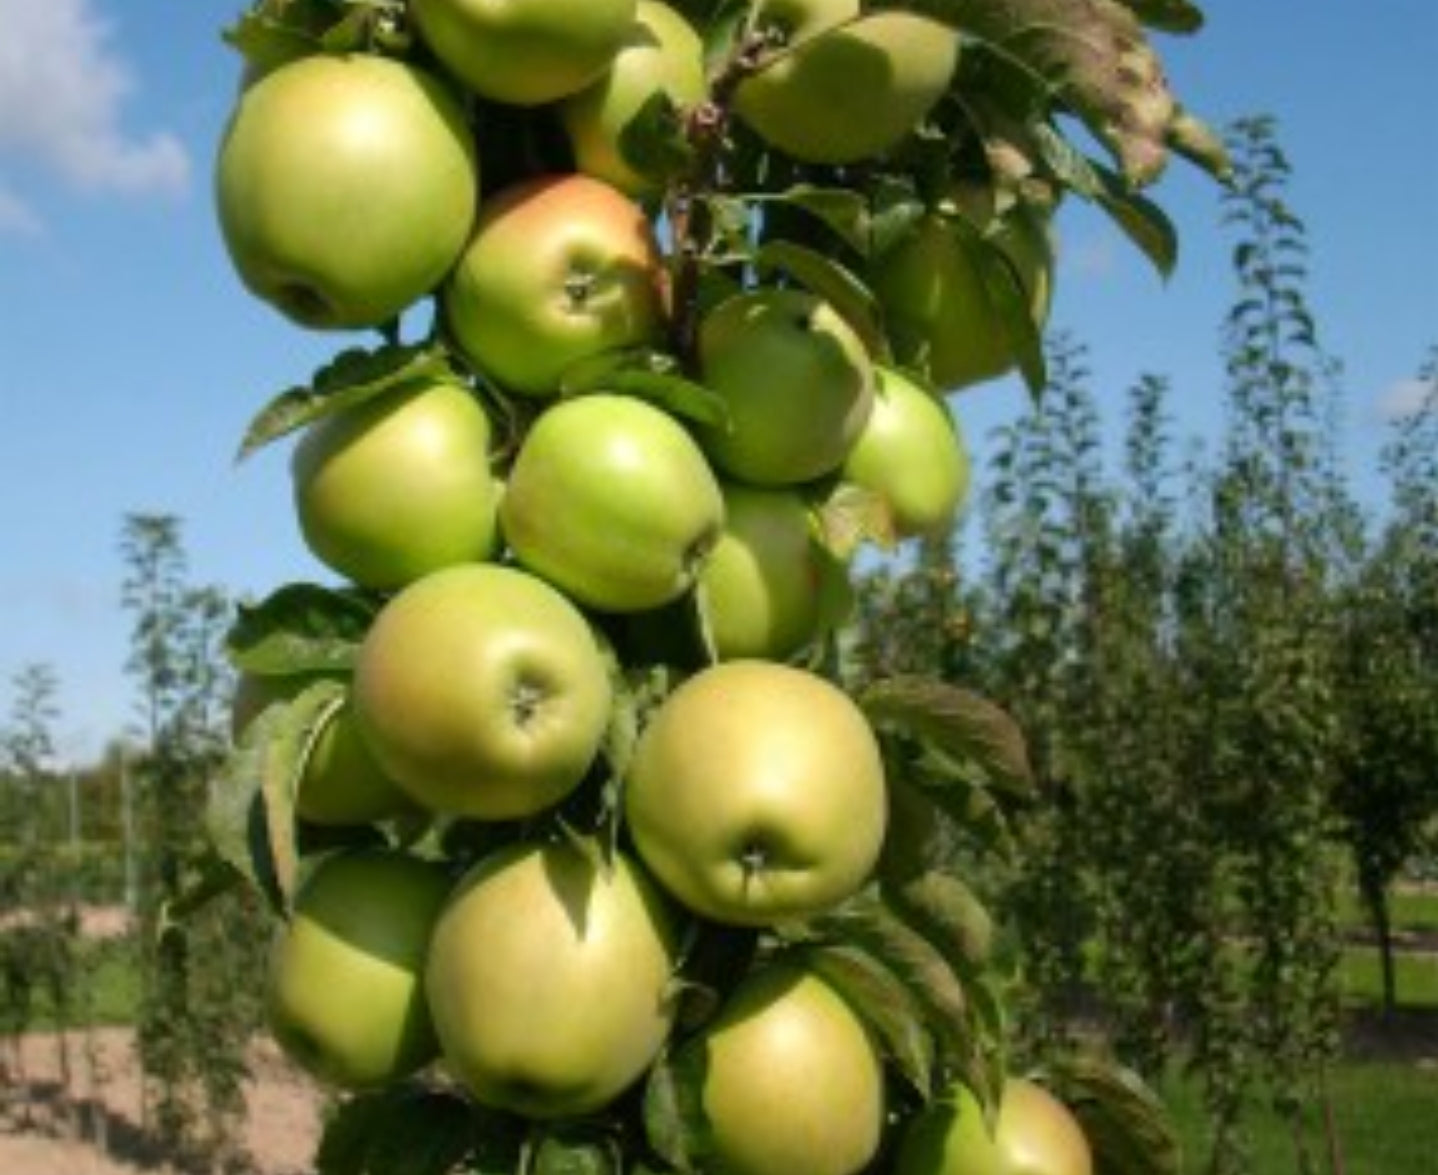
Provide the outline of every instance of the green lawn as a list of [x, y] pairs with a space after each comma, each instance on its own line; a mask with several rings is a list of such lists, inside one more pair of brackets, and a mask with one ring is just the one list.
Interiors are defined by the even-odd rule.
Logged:
[[[1438, 931], [1438, 889], [1431, 886], [1423, 888], [1406, 885], [1396, 888], [1391, 897], [1390, 915], [1395, 931]], [[1338, 902], [1338, 917], [1345, 926], [1363, 929], [1368, 928], [1368, 917], [1355, 890], [1346, 890]]]
[[[1336, 1134], [1346, 1175], [1432, 1175], [1438, 1155], [1438, 1070], [1394, 1063], [1344, 1063], [1330, 1075], [1329, 1086]], [[1288, 1126], [1272, 1112], [1256, 1109], [1248, 1120], [1255, 1175], [1291, 1175], [1298, 1170]], [[1173, 1112], [1183, 1142], [1189, 1175], [1201, 1172], [1209, 1150], [1200, 1090], [1191, 1083], [1172, 1082], [1162, 1091]], [[1315, 1106], [1305, 1117], [1305, 1143], [1315, 1157], [1318, 1171], [1329, 1171], [1322, 1110]]]
[[[96, 1025], [117, 1025], [134, 1023], [136, 1016], [140, 992], [133, 945], [119, 939], [91, 947], [87, 964], [73, 976], [69, 995], [72, 1020], [83, 1018], [88, 1010], [90, 1021]], [[32, 1021], [28, 1027], [32, 1030], [48, 1030], [58, 1026], [53, 1009], [42, 996], [37, 1000]]]
[[[1401, 951], [1395, 955], [1396, 988], [1399, 1004], [1406, 1008], [1438, 1011], [1438, 953], [1421, 953]], [[1381, 973], [1378, 951], [1368, 948], [1347, 948], [1340, 963], [1338, 978], [1343, 1001], [1348, 1006], [1377, 1006], [1381, 1000]]]

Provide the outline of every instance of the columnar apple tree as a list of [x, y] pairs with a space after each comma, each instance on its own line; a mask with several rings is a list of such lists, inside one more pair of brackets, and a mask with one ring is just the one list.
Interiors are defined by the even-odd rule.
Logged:
[[[260, 406], [240, 450], [291, 442], [295, 524], [323, 573], [241, 607], [227, 644], [240, 677], [233, 752], [208, 810], [216, 860], [267, 897], [276, 919], [264, 1000], [273, 1034], [297, 1062], [346, 1095], [317, 1160], [325, 1172], [693, 1171], [786, 1175], [993, 1171], [1047, 1145], [1042, 1172], [1166, 1172], [1176, 1160], [1159, 1106], [1117, 1066], [1011, 1055], [1003, 939], [959, 863], [1010, 848], [1005, 823], [1035, 797], [1023, 740], [1009, 716], [959, 682], [898, 677], [851, 688], [842, 657], [854, 561], [951, 528], [968, 495], [969, 453], [947, 397], [1016, 369], [1037, 389], [1055, 266], [1054, 211], [1065, 198], [1095, 201], [1162, 270], [1174, 264], [1176, 232], [1144, 192], [1176, 151], [1218, 175], [1223, 151], [1171, 93], [1147, 31], [1194, 33], [1203, 17], [1187, 0], [684, 0], [258, 0], [224, 34], [245, 60], [235, 107], [216, 150], [217, 221], [239, 281], [289, 329], [356, 332], [312, 378]], [[1049, 1094], [1024, 1077], [1047, 1060]]]

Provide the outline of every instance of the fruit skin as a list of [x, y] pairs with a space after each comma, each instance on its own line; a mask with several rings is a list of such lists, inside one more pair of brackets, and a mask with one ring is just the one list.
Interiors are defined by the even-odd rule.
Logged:
[[956, 29], [912, 13], [890, 12], [871, 14], [858, 21], [860, 0], [760, 0], [755, 15], [757, 27], [776, 26], [793, 47], [737, 87], [735, 108], [740, 117], [767, 142], [803, 162], [835, 164], [853, 163], [885, 153], [910, 134], [939, 100], [951, 82], [958, 64], [961, 40]]
[[423, 990], [423, 971], [431, 929], [451, 888], [450, 878], [441, 866], [392, 850], [367, 849], [341, 853], [322, 859], [296, 895], [293, 916], [272, 942], [265, 987], [265, 1017], [276, 1040], [293, 1060], [319, 1079], [347, 1090], [381, 1086], [417, 1071], [439, 1054]]
[[696, 105], [707, 96], [703, 45], [696, 31], [681, 14], [658, 0], [639, 0], [635, 22], [629, 29], [623, 45], [608, 71], [590, 86], [560, 103], [558, 112], [572, 148], [577, 170], [609, 183], [635, 198], [654, 195], [660, 186], [631, 167], [620, 150], [619, 141], [625, 126], [655, 94], [664, 91], [680, 110]]
[[[335, 827], [360, 825], [415, 813], [414, 803], [379, 767], [360, 736], [347, 698], [335, 711], [314, 741], [295, 795], [295, 813], [310, 824]], [[291, 699], [322, 678], [308, 675], [269, 677], [241, 674], [232, 698], [231, 733], [236, 740], [256, 717], [272, 702]]]
[[573, 845], [519, 843], [488, 855], [465, 877], [436, 927], [429, 953], [426, 989], [448, 1066], [480, 1103], [537, 1118], [569, 1117], [600, 1109], [633, 1084], [651, 1063], [670, 1034], [676, 1010], [671, 981], [677, 964], [678, 922], [662, 895], [622, 853], [614, 855], [606, 872]]
[[295, 506], [306, 545], [324, 564], [361, 586], [384, 590], [399, 588], [431, 571], [451, 564], [489, 559], [497, 547], [497, 512], [502, 486], [490, 467], [492, 432], [488, 415], [475, 396], [457, 383], [440, 380], [415, 389], [395, 389], [312, 424], [294, 450], [291, 466]]
[[[978, 251], [984, 247], [972, 227], [933, 211], [919, 220], [910, 233], [875, 262], [869, 283], [881, 302], [896, 349], [902, 358], [919, 357], [927, 364], [930, 378], [940, 390], [952, 391], [1000, 376], [1015, 367], [1017, 353], [986, 287]], [[1041, 329], [1049, 313], [1053, 254], [1045, 226], [1037, 220], [1022, 216], [997, 231], [993, 242], [1004, 251], [1027, 298], [1032, 320]]]
[[878, 1150], [884, 1117], [883, 1067], [865, 1026], [838, 993], [817, 977], [792, 964], [780, 962], [750, 973], [736, 988], [714, 1020], [682, 1048], [677, 1065], [699, 1052], [704, 1066], [700, 1097], [710, 1129], [704, 1171], [721, 1175], [853, 1175], [866, 1167]]
[[987, 1131], [979, 1103], [967, 1088], [958, 1084], [947, 1099], [918, 1115], [906, 1129], [897, 1156], [896, 1175], [1094, 1175], [1091, 1147], [1072, 1112], [1037, 1083], [1013, 1076], [1006, 1081], [992, 1135]]
[[544, 409], [523, 441], [509, 475], [501, 512], [502, 529], [519, 563], [585, 605], [601, 611], [628, 612], [657, 608], [690, 588], [723, 526], [724, 505], [720, 489], [702, 452], [685, 428], [660, 409], [633, 397], [599, 393], [564, 401]]
[[902, 537], [938, 533], [952, 527], [970, 491], [971, 464], [964, 438], [943, 400], [910, 378], [890, 368], [878, 367], [874, 408], [863, 431], [846, 458], [839, 475], [846, 481], [876, 492], [887, 505], [896, 534]]
[[473, 91], [492, 100], [516, 106], [537, 106], [578, 91], [602, 74], [620, 48], [634, 17], [634, 0], [410, 0], [410, 14], [422, 38], [447, 69]]
[[354, 329], [383, 325], [439, 285], [464, 248], [475, 215], [479, 189], [478, 167], [462, 106], [441, 81], [415, 67], [377, 56], [316, 54], [276, 67], [243, 92], [222, 139], [216, 164], [215, 197], [223, 239], [241, 280], [253, 293], [302, 326], [320, 329]]
[[625, 788], [625, 815], [638, 854], [664, 888], [691, 910], [720, 923], [759, 926], [820, 913], [853, 894], [869, 876], [882, 846], [887, 814], [884, 772], [877, 741], [863, 714], [843, 691], [816, 674], [775, 662], [739, 659], [704, 669], [685, 681], [657, 708], [638, 740]]
[[577, 361], [615, 349], [658, 342], [664, 322], [660, 258], [651, 227], [641, 208], [616, 188], [587, 176], [567, 173], [515, 183], [481, 206], [473, 237], [441, 293], [444, 318], [459, 350], [478, 370], [512, 392], [536, 396], [554, 396], [564, 370]]
[[728, 481], [722, 485], [725, 519], [723, 532], [699, 575], [699, 583], [714, 650], [720, 660], [751, 658], [783, 660], [797, 653], [816, 636], [825, 601], [825, 579], [835, 558], [818, 542], [809, 506], [797, 490], [763, 489]]
[[548, 584], [519, 570], [488, 564], [470, 564], [436, 571], [403, 589], [381, 609], [358, 652], [352, 690], [359, 731], [381, 767], [420, 804], [432, 811], [488, 819], [514, 819], [534, 814], [558, 802], [580, 782], [596, 754], [608, 722], [613, 692], [605, 661], [589, 623], [568, 600]]
[[873, 370], [861, 340], [833, 308], [812, 294], [800, 290], [764, 288], [731, 296], [704, 317], [699, 332], [699, 361], [703, 382], [727, 403], [729, 428], [704, 428], [700, 440], [714, 464], [734, 479], [761, 486], [795, 485], [819, 478], [839, 465], [862, 430], [873, 404]]

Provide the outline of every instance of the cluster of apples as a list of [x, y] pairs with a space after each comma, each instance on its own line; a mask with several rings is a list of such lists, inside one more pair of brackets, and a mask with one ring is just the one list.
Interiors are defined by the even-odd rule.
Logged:
[[[875, 502], [898, 537], [950, 527], [968, 492], [968, 454], [942, 397], [911, 375], [876, 360], [864, 336], [826, 299], [797, 285], [751, 280], [704, 305], [689, 350], [677, 345], [684, 244], [655, 213], [655, 182], [625, 157], [623, 129], [660, 89], [681, 114], [710, 104], [701, 39], [682, 13], [654, 0], [416, 0], [388, 7], [369, 52], [289, 52], [250, 70], [218, 152], [216, 195], [223, 238], [246, 287], [298, 325], [321, 329], [386, 328], [420, 304], [435, 306], [434, 343], [447, 362], [318, 414], [293, 449], [297, 524], [316, 559], [377, 603], [336, 706], [314, 732], [295, 782], [295, 814], [312, 827], [429, 826], [428, 835], [317, 855], [276, 938], [266, 989], [274, 1035], [298, 1062], [341, 1089], [370, 1089], [432, 1071], [487, 1109], [541, 1122], [597, 1116], [633, 1093], [665, 1051], [702, 1057], [707, 1168], [732, 1175], [852, 1175], [872, 1163], [886, 1136], [885, 1065], [872, 1033], [843, 997], [793, 955], [764, 953], [698, 1026], [680, 1021], [686, 958], [708, 926], [760, 931], [830, 912], [869, 882], [885, 843], [888, 803], [881, 745], [859, 705], [815, 665], [846, 608], [850, 552], [829, 542], [818, 505], [848, 490]], [[857, 21], [857, 0], [758, 3], [749, 19], [781, 20], [796, 48], [738, 85], [732, 111], [777, 151], [827, 164], [865, 160], [906, 136], [950, 84], [960, 40], [954, 29], [902, 12]], [[551, 111], [567, 134], [573, 169], [518, 176], [485, 175], [483, 136], [506, 109]], [[237, 733], [314, 683], [310, 674], [245, 675], [235, 704]], [[668, 354], [689, 396], [647, 395], [612, 356]], [[984, 1158], [944, 1158], [932, 1121], [909, 1145], [906, 1171], [997, 1172]], [[632, 681], [661, 665], [668, 685], [635, 707]], [[927, 302], [909, 319], [949, 338]], [[661, 651], [688, 642], [689, 653], [668, 665]]]

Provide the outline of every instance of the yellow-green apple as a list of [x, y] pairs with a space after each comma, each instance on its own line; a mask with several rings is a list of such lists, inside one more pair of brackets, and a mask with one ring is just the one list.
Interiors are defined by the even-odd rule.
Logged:
[[677, 917], [655, 886], [620, 852], [606, 866], [571, 843], [515, 843], [482, 859], [465, 877], [436, 925], [428, 957], [426, 990], [447, 1066], [480, 1103], [534, 1118], [574, 1117], [602, 1108], [632, 1085], [651, 1064], [670, 1033], [676, 1011], [674, 980], [679, 939]]
[[395, 389], [312, 424], [295, 448], [291, 465], [294, 502], [303, 536], [310, 550], [329, 567], [358, 584], [375, 589], [395, 589], [445, 565], [489, 559], [497, 546], [497, 511], [502, 487], [491, 467], [492, 430], [488, 414], [473, 393], [455, 381], [436, 380], [419, 387]]
[[705, 1170], [721, 1175], [854, 1175], [867, 1167], [878, 1151], [886, 1112], [882, 1063], [867, 1028], [843, 998], [823, 980], [791, 962], [779, 961], [753, 971], [740, 982], [714, 1020], [683, 1046], [677, 1064], [702, 1074], [699, 1097], [707, 1124]]
[[878, 366], [874, 406], [865, 428], [846, 457], [840, 473], [843, 480], [875, 492], [885, 504], [895, 532], [900, 537], [934, 533], [952, 527], [969, 491], [972, 469], [962, 434], [942, 397], [893, 368]]
[[811, 508], [796, 489], [764, 489], [727, 481], [722, 484], [725, 522], [723, 532], [698, 577], [702, 603], [715, 653], [720, 660], [748, 658], [783, 660], [793, 655], [815, 638], [824, 608], [826, 578], [835, 558], [819, 541]]
[[595, 392], [545, 407], [522, 442], [509, 475], [500, 513], [503, 533], [519, 563], [582, 603], [599, 611], [630, 612], [656, 608], [679, 596], [693, 584], [723, 525], [724, 505], [719, 486], [700, 448], [682, 425], [658, 407], [629, 396]]
[[1043, 1087], [1028, 1079], [1012, 1077], [1005, 1082], [992, 1132], [987, 1126], [976, 1098], [968, 1088], [957, 1083], [945, 1097], [923, 1112], [906, 1127], [897, 1156], [896, 1175], [1094, 1175], [1093, 1156], [1085, 1135], [1073, 1113]]
[[445, 67], [474, 92], [492, 100], [514, 106], [533, 106], [551, 102], [581, 89], [602, 74], [620, 48], [634, 17], [634, 0], [413, 0], [408, 9], [421, 37]]
[[652, 195], [657, 187], [655, 180], [635, 170], [625, 157], [620, 145], [622, 132], [639, 111], [660, 92], [666, 93], [676, 108], [684, 110], [699, 104], [707, 94], [703, 45], [694, 27], [679, 13], [659, 0], [639, 0], [635, 19], [613, 64], [599, 80], [560, 103], [558, 112], [569, 139], [578, 170], [601, 179], [637, 198]]
[[482, 204], [473, 236], [442, 292], [443, 315], [457, 347], [475, 368], [510, 392], [539, 396], [556, 394], [564, 371], [577, 361], [617, 349], [657, 342], [664, 324], [661, 265], [654, 233], [640, 206], [612, 186], [583, 174], [544, 176], [512, 185]]
[[855, 893], [870, 875], [883, 843], [887, 811], [884, 770], [876, 738], [863, 713], [842, 689], [814, 673], [772, 661], [734, 660], [703, 669], [679, 685], [653, 713], [638, 740], [625, 785], [625, 814], [638, 854], [667, 891], [693, 911], [720, 923], [759, 926], [820, 913]]
[[612, 694], [607, 665], [591, 626], [574, 605], [553, 587], [521, 570], [492, 564], [467, 564], [439, 570], [407, 586], [385, 604], [365, 636], [357, 656], [352, 692], [360, 733], [381, 767], [420, 804], [431, 811], [487, 819], [513, 819], [532, 815], [557, 803], [581, 781], [595, 756], [608, 723]]
[[314, 328], [365, 328], [387, 323], [440, 284], [465, 247], [475, 215], [479, 188], [477, 160], [461, 103], [442, 81], [414, 66], [369, 54], [315, 54], [281, 65], [244, 90], [225, 130], [216, 165], [215, 196], [223, 238], [240, 278], [253, 293], [301, 325]]
[[359, 1089], [381, 1086], [417, 1071], [436, 1057], [438, 1049], [424, 993], [423, 972], [431, 931], [452, 885], [442, 866], [393, 850], [368, 849], [343, 852], [322, 859], [298, 891], [290, 920], [282, 926], [272, 943], [264, 992], [266, 1020], [274, 1037], [288, 1055], [310, 1073], [340, 1088]]
[[837, 468], [865, 425], [873, 402], [873, 367], [861, 339], [829, 304], [806, 291], [769, 287], [733, 295], [704, 316], [699, 330], [699, 362], [703, 382], [727, 404], [728, 427], [708, 426], [699, 434], [714, 465], [734, 479], [761, 486], [794, 485], [813, 480]]
[[[307, 822], [324, 826], [345, 826], [366, 824], [416, 812], [414, 803], [380, 768], [359, 735], [349, 699], [342, 699], [315, 736], [297, 785], [294, 801], [295, 813]], [[242, 672], [237, 682], [231, 705], [231, 734], [237, 740], [254, 719], [272, 703], [288, 701], [322, 677], [316, 675], [262, 676]]]
[[737, 87], [735, 110], [765, 141], [797, 159], [813, 163], [846, 164], [881, 155], [906, 138], [936, 105], [953, 79], [961, 47], [958, 30], [918, 14], [899, 12], [861, 13], [860, 0], [757, 0], [751, 17], [752, 27], [772, 37], [777, 48], [770, 61]]
[[942, 391], [951, 391], [1000, 376], [1014, 367], [1018, 353], [1004, 314], [998, 309], [984, 279], [985, 260], [979, 251], [989, 250], [988, 264], [1007, 265], [1019, 299], [1025, 299], [1036, 329], [1047, 322], [1051, 286], [1052, 252], [1044, 224], [1024, 215], [982, 239], [974, 227], [948, 214], [932, 211], [921, 218], [901, 240], [875, 260], [869, 280], [881, 303], [896, 352], [924, 363], [934, 384]]

